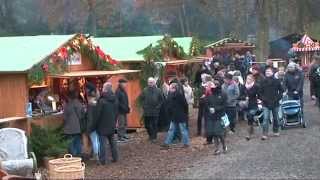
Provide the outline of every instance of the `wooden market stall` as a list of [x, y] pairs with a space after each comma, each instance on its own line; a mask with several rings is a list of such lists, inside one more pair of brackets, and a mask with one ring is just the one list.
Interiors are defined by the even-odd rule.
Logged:
[[301, 40], [296, 43], [293, 44], [292, 51], [297, 53], [299, 57], [301, 66], [308, 66], [311, 62], [313, 53], [320, 50], [319, 42], [316, 42], [311, 39], [308, 35], [304, 35], [301, 39]]
[[230, 38], [225, 38], [218, 41], [212, 43], [204, 47], [208, 48], [212, 48], [215, 54], [216, 53], [223, 53], [227, 52], [232, 54], [230, 55], [234, 55], [235, 53], [244, 54], [248, 51], [252, 52], [255, 48], [255, 45], [252, 43], [244, 41], [234, 38], [228, 37]]
[[[136, 37], [98, 37], [93, 39], [93, 41], [101, 46], [101, 49], [108, 53], [112, 54], [113, 57], [118, 60], [121, 65], [127, 69], [140, 69], [145, 62], [145, 60], [142, 54], [136, 53], [142, 50], [151, 45], [156, 46], [158, 42], [162, 40], [166, 36], [138, 36]], [[189, 65], [191, 68], [193, 63], [200, 63], [203, 61], [195, 61], [181, 60], [173, 58], [170, 58], [160, 62], [158, 63], [161, 64], [165, 67], [165, 76], [174, 76], [181, 77], [185, 75]], [[178, 45], [182, 47], [185, 52], [188, 52], [190, 48], [192, 40], [192, 37], [179, 37], [177, 38], [172, 38]]]
[[[89, 38], [81, 34], [73, 35], [58, 35], [36, 36], [10, 37], [4, 37], [0, 38], [0, 52], [2, 56], [0, 63], [0, 124], [3, 126], [16, 127], [31, 132], [30, 125], [35, 124], [43, 126], [57, 126], [63, 123], [62, 117], [63, 103], [68, 87], [72, 84], [77, 86], [81, 93], [85, 84], [81, 86], [81, 82], [85, 83], [90, 82], [99, 84], [101, 88], [102, 83], [108, 80], [112, 82], [115, 89], [117, 86], [117, 80], [120, 78], [129, 77], [128, 95], [133, 102], [137, 95], [137, 90], [139, 87], [129, 85], [137, 80], [139, 70], [129, 70], [121, 69], [116, 61], [102, 51], [99, 46], [94, 45]], [[140, 127], [140, 119], [135, 112], [129, 115], [129, 127]], [[132, 107], [136, 106], [132, 103]]]

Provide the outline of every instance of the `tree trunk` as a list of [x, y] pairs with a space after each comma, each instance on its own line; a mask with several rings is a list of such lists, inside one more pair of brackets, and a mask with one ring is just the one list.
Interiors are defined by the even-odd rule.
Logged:
[[96, 4], [95, 0], [88, 0], [89, 12], [88, 22], [89, 28], [89, 33], [95, 36], [96, 34], [97, 25], [96, 24]]
[[263, 62], [268, 58], [269, 52], [269, 30], [268, 11], [269, 7], [268, 4], [268, 0], [256, 0], [257, 10], [258, 14], [257, 12], [258, 17], [257, 19], [258, 21], [257, 26], [258, 24], [257, 39], [257, 61], [262, 62]]
[[185, 18], [185, 22], [186, 26], [187, 36], [189, 36], [191, 32], [190, 33], [190, 28], [187, 14], [186, 13], [185, 1], [184, 0], [182, 1], [182, 5], [183, 17]]
[[181, 32], [183, 36], [187, 36], [186, 35], [184, 24], [183, 15], [182, 16], [183, 12], [182, 13], [183, 9], [181, 8], [179, 8], [179, 20], [180, 24]]

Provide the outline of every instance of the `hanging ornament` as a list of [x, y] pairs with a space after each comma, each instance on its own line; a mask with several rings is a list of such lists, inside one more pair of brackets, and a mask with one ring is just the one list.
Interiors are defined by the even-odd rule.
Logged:
[[63, 59], [64, 60], [66, 60], [68, 57], [68, 51], [66, 47], [62, 47], [61, 49], [60, 47], [59, 53], [59, 57]]
[[83, 45], [87, 45], [88, 43], [87, 39], [83, 39], [82, 43]]
[[57, 53], [55, 53], [51, 56], [50, 63], [54, 63], [58, 61], [59, 58]]
[[49, 68], [49, 65], [48, 64], [44, 64], [41, 66], [43, 71], [46, 72], [48, 72]]

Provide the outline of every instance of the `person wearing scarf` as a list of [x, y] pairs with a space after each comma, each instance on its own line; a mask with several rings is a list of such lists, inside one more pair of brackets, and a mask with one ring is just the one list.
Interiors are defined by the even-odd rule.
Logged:
[[246, 102], [245, 106], [247, 107], [246, 112], [247, 110], [248, 126], [248, 136], [246, 136], [246, 139], [249, 141], [254, 133], [254, 126], [253, 128], [254, 120], [254, 116], [256, 113], [258, 109], [258, 105], [257, 101], [258, 97], [258, 87], [255, 83], [255, 79], [254, 79], [253, 75], [249, 74], [247, 77], [245, 85], [244, 94], [245, 102]]

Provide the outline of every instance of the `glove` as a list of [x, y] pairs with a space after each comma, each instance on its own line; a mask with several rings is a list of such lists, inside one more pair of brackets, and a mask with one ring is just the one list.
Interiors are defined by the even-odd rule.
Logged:
[[311, 98], [312, 100], [316, 100], [316, 96], [314, 95], [312, 95]]
[[298, 94], [298, 91], [295, 91], [292, 93], [297, 94]]
[[215, 112], [215, 109], [213, 108], [209, 108], [209, 112], [212, 114], [216, 113]]

